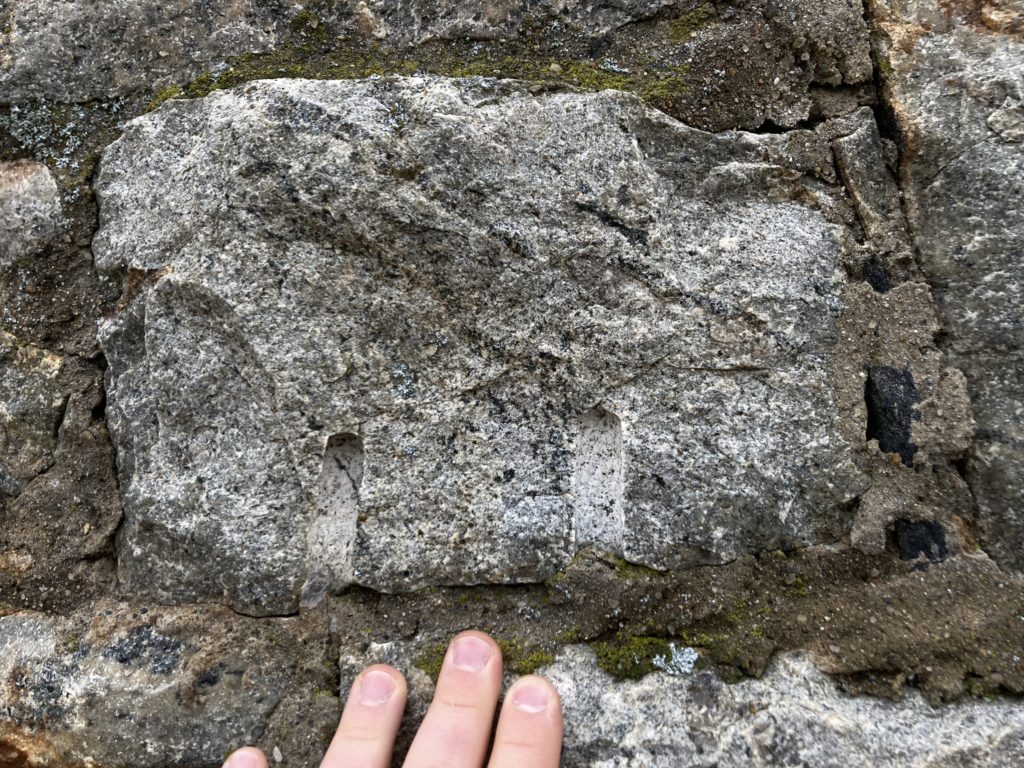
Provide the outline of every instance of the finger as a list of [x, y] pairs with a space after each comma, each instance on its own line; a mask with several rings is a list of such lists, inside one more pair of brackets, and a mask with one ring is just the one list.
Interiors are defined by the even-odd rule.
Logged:
[[374, 665], [364, 670], [354, 681], [336, 733], [322, 763], [320, 768], [388, 768], [407, 697], [407, 687], [404, 677], [394, 668], [384, 665]]
[[226, 761], [223, 768], [267, 768], [268, 763], [264, 755], [260, 750], [251, 747], [247, 747], [236, 751], [231, 754]]
[[560, 759], [563, 733], [563, 724], [560, 701], [557, 691], [546, 679], [535, 676], [527, 676], [517, 681], [509, 690], [504, 701], [498, 723], [494, 746], [488, 768], [558, 768]]
[[482, 768], [489, 744], [501, 681], [502, 665], [500, 649], [490, 637], [480, 632], [465, 632], [456, 637], [448, 648], [439, 677], [434, 698], [408, 753], [404, 768]]

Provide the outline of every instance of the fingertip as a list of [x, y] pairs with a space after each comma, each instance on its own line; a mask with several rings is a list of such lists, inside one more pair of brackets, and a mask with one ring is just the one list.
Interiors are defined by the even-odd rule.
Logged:
[[516, 681], [507, 692], [498, 722], [489, 768], [519, 768], [524, 765], [533, 768], [557, 768], [560, 760], [564, 728], [559, 694], [551, 682], [541, 676], [527, 675]]
[[250, 747], [245, 747], [234, 752], [230, 755], [224, 764], [224, 768], [267, 768], [268, 764], [264, 754], [258, 749]]
[[353, 685], [353, 693], [360, 704], [366, 706], [380, 706], [400, 698], [404, 700], [407, 695], [407, 683], [402, 673], [390, 665], [382, 664], [374, 664], [364, 669], [360, 674]]
[[496, 641], [484, 632], [473, 630], [467, 630], [455, 636], [449, 646], [447, 657], [449, 663], [460, 670], [472, 672], [479, 672], [489, 665], [493, 660], [497, 660], [497, 668], [501, 670], [502, 656], [500, 647]]
[[527, 675], [518, 679], [509, 689], [504, 700], [510, 703], [517, 709], [527, 714], [538, 714], [547, 712], [561, 717], [561, 705], [559, 693], [552, 683], [543, 677], [535, 675]]
[[374, 664], [363, 669], [353, 682], [335, 735], [321, 764], [322, 768], [340, 768], [344, 766], [385, 766], [390, 764], [393, 747], [407, 698], [407, 685], [404, 676], [393, 667], [383, 664]]

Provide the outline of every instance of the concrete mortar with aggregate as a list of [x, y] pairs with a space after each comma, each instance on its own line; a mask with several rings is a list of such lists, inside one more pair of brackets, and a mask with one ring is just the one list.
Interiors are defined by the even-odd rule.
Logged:
[[1015, 765], [1024, 761], [1024, 613], [1020, 351], [1020, 210], [1024, 7], [1016, 0], [997, 2], [549, 2], [140, 3], [124, 14], [103, 3], [10, 0], [0, 13], [0, 766], [217, 766], [232, 747], [254, 742], [287, 766], [317, 766], [352, 677], [370, 661], [392, 662], [409, 677], [412, 696], [399, 754], [424, 710], [447, 638], [467, 626], [491, 632], [502, 646], [508, 677], [539, 670], [557, 683], [568, 715], [564, 765]]

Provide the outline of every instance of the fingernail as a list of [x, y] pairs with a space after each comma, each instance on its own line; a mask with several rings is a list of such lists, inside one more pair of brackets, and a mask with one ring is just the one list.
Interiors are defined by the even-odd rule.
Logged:
[[456, 666], [463, 670], [476, 672], [482, 670], [486, 665], [492, 654], [491, 646], [477, 637], [471, 635], [460, 638], [454, 643], [453, 654], [453, 661]]
[[381, 671], [370, 671], [363, 676], [359, 685], [359, 702], [365, 705], [378, 706], [390, 700], [396, 689], [395, 683], [391, 676]]
[[224, 764], [224, 768], [262, 768], [262, 762], [259, 757], [249, 750], [241, 750], [230, 755]]
[[547, 709], [549, 698], [549, 692], [545, 686], [539, 683], [527, 682], [520, 685], [513, 691], [512, 700], [515, 707], [522, 711], [529, 713], [538, 713]]

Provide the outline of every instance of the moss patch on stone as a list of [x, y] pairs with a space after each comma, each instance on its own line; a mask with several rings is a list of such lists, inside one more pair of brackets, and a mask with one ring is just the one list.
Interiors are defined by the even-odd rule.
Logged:
[[[519, 676], [533, 674], [540, 668], [551, 664], [556, 660], [552, 651], [523, 638], [495, 638], [501, 651], [505, 670]], [[415, 661], [414, 665], [436, 682], [442, 668], [448, 645], [441, 643], [432, 643], [423, 646]]]
[[447, 645], [442, 643], [432, 643], [424, 646], [414, 662], [414, 666], [427, 674], [435, 683], [439, 676], [447, 650]]
[[685, 42], [698, 31], [714, 23], [716, 19], [716, 15], [714, 9], [710, 3], [704, 3], [696, 8], [683, 14], [672, 22], [670, 36], [673, 41], [679, 43]]
[[[464, 40], [430, 41], [411, 49], [392, 48], [348, 31], [344, 35], [310, 11], [302, 11], [292, 19], [290, 37], [273, 51], [239, 55], [187, 82], [154, 88], [145, 109], [150, 112], [171, 98], [201, 98], [214, 91], [233, 87], [255, 80], [280, 78], [343, 79], [422, 74], [455, 77], [490, 77], [528, 81], [545, 90], [569, 89], [590, 92], [613, 89], [636, 93], [656, 107], [669, 111], [683, 102], [682, 97], [690, 91], [688, 66], [635, 53], [634, 59], [623, 63], [593, 56], [586, 40], [566, 43], [564, 31], [560, 37], [553, 32], [541, 29], [517, 39], [482, 42]], [[705, 21], [704, 5], [677, 20], [672, 28], [658, 31], [665, 45], [672, 45], [665, 32], [672, 36], [685, 17], [690, 25]]]
[[615, 640], [594, 642], [591, 646], [596, 654], [599, 668], [613, 677], [621, 679], [639, 679], [656, 670], [653, 660], [657, 657], [667, 657], [671, 653], [669, 641], [661, 637], [638, 636], [616, 636]]
[[637, 564], [631, 563], [621, 558], [615, 558], [613, 569], [616, 576], [625, 579], [640, 579], [655, 578], [664, 575], [660, 572], [652, 568]]
[[518, 676], [533, 674], [539, 668], [553, 663], [555, 659], [554, 654], [548, 650], [520, 638], [498, 639], [498, 644], [502, 652], [505, 669], [512, 672]]

